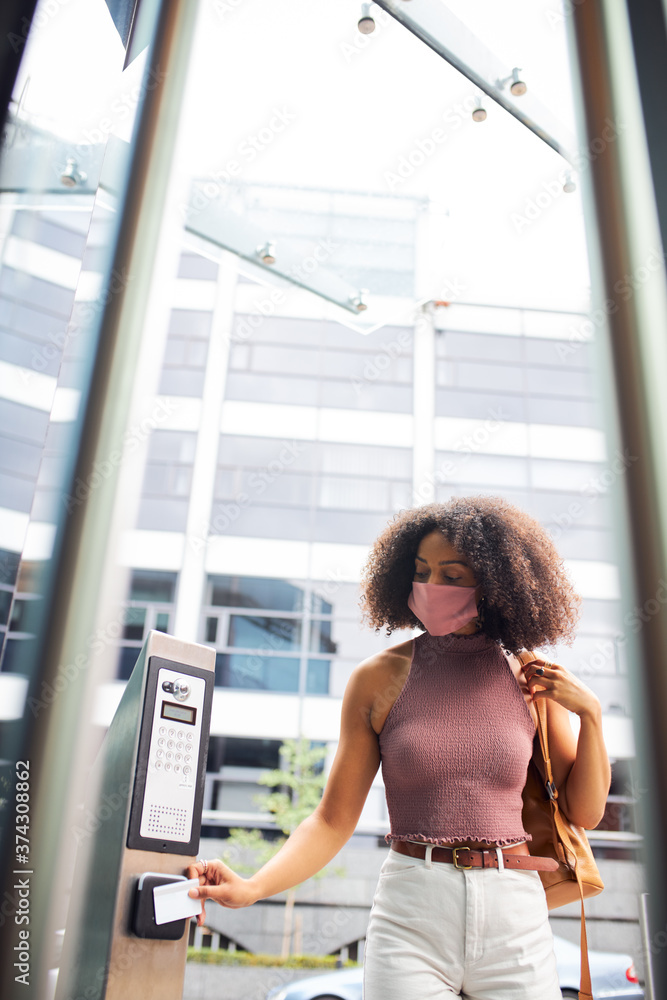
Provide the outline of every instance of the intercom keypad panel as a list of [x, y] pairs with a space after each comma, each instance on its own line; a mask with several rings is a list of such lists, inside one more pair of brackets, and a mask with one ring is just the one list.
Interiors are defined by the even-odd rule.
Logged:
[[139, 832], [142, 837], [159, 840], [186, 843], [191, 839], [201, 741], [201, 733], [206, 685], [202, 678], [161, 667], [158, 677], [149, 748], [142, 815]]

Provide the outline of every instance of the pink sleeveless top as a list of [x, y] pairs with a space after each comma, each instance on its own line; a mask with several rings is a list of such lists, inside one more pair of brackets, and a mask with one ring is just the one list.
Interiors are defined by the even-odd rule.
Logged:
[[414, 639], [411, 668], [405, 685], [389, 713], [379, 738], [384, 781], [391, 828], [386, 840], [416, 840], [440, 845], [468, 841], [506, 845], [531, 839], [522, 826], [522, 794], [536, 728], [517, 681], [499, 645], [482, 634], [469, 638], [423, 634]]

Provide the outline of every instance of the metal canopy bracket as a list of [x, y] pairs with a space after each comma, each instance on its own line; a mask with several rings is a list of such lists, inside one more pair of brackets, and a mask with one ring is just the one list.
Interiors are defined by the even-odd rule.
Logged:
[[501, 106], [569, 162], [576, 164], [577, 144], [575, 137], [540, 100], [529, 91], [516, 99], [509, 88], [513, 70], [481, 42], [470, 29], [443, 4], [429, 0], [373, 0], [382, 8], [468, 79], [476, 87]]

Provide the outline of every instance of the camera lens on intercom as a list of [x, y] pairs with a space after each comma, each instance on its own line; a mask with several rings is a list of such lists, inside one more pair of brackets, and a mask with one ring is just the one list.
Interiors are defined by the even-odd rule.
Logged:
[[173, 694], [175, 699], [179, 701], [184, 701], [189, 697], [190, 691], [190, 683], [181, 678], [177, 678], [173, 683]]

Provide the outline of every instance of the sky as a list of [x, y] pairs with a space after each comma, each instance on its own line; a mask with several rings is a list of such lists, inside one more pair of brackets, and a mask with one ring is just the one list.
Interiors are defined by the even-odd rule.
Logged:
[[[184, 172], [198, 177], [233, 171], [243, 181], [429, 197], [437, 220], [431, 248], [441, 286], [432, 293], [468, 301], [567, 309], [585, 307], [589, 283], [580, 192], [562, 192], [567, 163], [508, 113], [487, 99], [488, 120], [475, 124], [470, 115], [476, 91], [468, 80], [374, 4], [376, 32], [364, 37], [356, 29], [361, 5], [351, 0], [202, 0], [179, 136], [179, 165]], [[140, 58], [120, 77], [123, 52], [102, 0], [50, 0], [38, 13], [19, 87], [27, 81], [22, 111], [76, 141], [109, 129], [128, 139], [144, 60]], [[530, 90], [575, 132], [565, 31], [566, 19], [559, 0], [457, 0], [447, 5], [510, 67], [519, 66]], [[418, 17], [420, 8], [441, 0], [410, 0], [410, 11]]]

